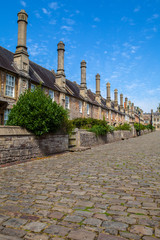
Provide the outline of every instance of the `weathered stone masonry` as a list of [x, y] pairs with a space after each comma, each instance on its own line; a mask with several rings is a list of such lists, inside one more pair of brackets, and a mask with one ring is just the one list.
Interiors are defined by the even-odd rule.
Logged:
[[33, 158], [47, 156], [52, 154], [66, 151], [68, 148], [68, 135], [60, 134], [51, 134], [40, 137], [37, 137], [30, 133], [26, 130], [19, 127], [5, 126], [0, 126], [0, 164], [8, 163], [18, 161], [22, 161]]

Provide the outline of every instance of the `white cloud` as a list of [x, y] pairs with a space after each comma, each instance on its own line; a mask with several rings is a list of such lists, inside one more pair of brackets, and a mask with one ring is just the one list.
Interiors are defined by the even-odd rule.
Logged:
[[59, 2], [51, 2], [49, 5], [50, 8], [56, 10], [59, 8], [58, 3]]
[[28, 49], [29, 55], [33, 56], [33, 57], [37, 56], [46, 55], [48, 54], [48, 50], [47, 47], [42, 43], [40, 46], [38, 43], [35, 43], [28, 45]]
[[139, 12], [141, 8], [140, 6], [139, 6], [135, 8], [134, 11], [135, 12]]
[[107, 54], [109, 52], [105, 51], [104, 50], [104, 54]]
[[26, 7], [26, 2], [24, 1], [20, 1], [21, 5], [24, 7]]
[[76, 10], [76, 14], [79, 14], [81, 12], [78, 10]]
[[100, 20], [97, 16], [96, 18], [94, 18], [95, 23], [96, 22], [100, 22]]
[[159, 18], [159, 14], [156, 13], [152, 15], [153, 16], [147, 19], [148, 22], [152, 22], [154, 20]]
[[72, 19], [68, 18], [62, 18], [62, 20], [66, 22], [66, 24], [70, 25], [74, 25], [75, 23], [76, 22]]
[[60, 28], [67, 31], [73, 31], [73, 28], [71, 26], [67, 26], [65, 25]]
[[55, 25], [57, 21], [54, 19], [53, 19], [48, 23], [54, 25]]
[[42, 18], [40, 14], [38, 13], [40, 12], [35, 12], [35, 16], [40, 19], [41, 18]]
[[43, 13], [47, 15], [50, 15], [50, 13], [46, 8], [42, 8]]

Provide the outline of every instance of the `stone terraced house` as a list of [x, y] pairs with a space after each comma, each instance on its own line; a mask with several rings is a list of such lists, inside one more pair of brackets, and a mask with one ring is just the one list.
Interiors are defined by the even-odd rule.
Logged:
[[[66, 78], [64, 68], [64, 59], [65, 45], [61, 40], [58, 44], [58, 65], [57, 72], [48, 70], [29, 60], [26, 44], [27, 26], [27, 22], [28, 16], [24, 9], [18, 13], [18, 42], [15, 53], [13, 53], [2, 47], [0, 47], [0, 124], [2, 125], [6, 123], [8, 116], [10, 110], [16, 102], [21, 93], [22, 93], [27, 89], [33, 89], [37, 85], [41, 85], [45, 92], [50, 95], [52, 99], [65, 108], [69, 110], [70, 120], [79, 117], [90, 117], [98, 119], [102, 119], [105, 117], [106, 121], [113, 125], [121, 124], [125, 122], [131, 123], [135, 122], [136, 114], [134, 104], [125, 97], [125, 103], [123, 103], [123, 94], [120, 94], [120, 104], [118, 104], [118, 90], [114, 89], [114, 101], [111, 100], [110, 91], [110, 83], [107, 83], [107, 95], [106, 99], [101, 96], [100, 87], [100, 75], [96, 74], [96, 94], [87, 89], [86, 78], [86, 63], [83, 59], [81, 63], [81, 83], [79, 86], [76, 82], [72, 82]], [[143, 123], [142, 113], [141, 115], [141, 120]]]

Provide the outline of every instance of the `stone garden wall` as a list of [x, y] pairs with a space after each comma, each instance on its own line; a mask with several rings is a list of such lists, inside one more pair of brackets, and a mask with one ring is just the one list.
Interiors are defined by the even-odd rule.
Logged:
[[39, 157], [47, 156], [55, 153], [64, 152], [64, 151], [68, 150], [68, 135], [58, 134], [50, 134], [40, 137], [36, 137], [32, 134], [30, 133], [26, 130], [19, 127], [7, 126], [0, 126], [0, 164], [11, 163], [9, 162], [20, 161], [25, 161], [25, 160], [34, 158]]
[[[104, 136], [100, 136], [96, 137], [96, 136], [94, 133], [86, 131], [87, 130], [77, 129], [76, 132], [76, 146], [79, 147], [89, 147], [97, 145], [109, 143], [113, 142], [130, 138], [138, 136], [137, 135], [136, 131], [132, 126], [132, 130], [130, 131], [115, 131], [112, 133], [108, 133]], [[141, 135], [149, 133], [151, 131], [145, 130], [143, 131], [141, 131]]]

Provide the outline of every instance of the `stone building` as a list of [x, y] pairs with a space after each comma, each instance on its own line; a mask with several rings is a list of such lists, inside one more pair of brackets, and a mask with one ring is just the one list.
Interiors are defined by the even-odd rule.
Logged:
[[96, 92], [94, 93], [90, 90], [87, 89], [86, 76], [86, 63], [84, 59], [80, 64], [81, 70], [81, 83], [80, 85], [67, 79], [65, 75], [64, 64], [65, 45], [61, 40], [58, 44], [58, 62], [57, 71], [46, 69], [35, 63], [29, 60], [29, 56], [27, 50], [26, 40], [27, 32], [27, 26], [28, 16], [24, 9], [18, 13], [18, 41], [15, 53], [13, 53], [2, 47], [0, 47], [0, 124], [5, 124], [8, 118], [8, 115], [10, 110], [16, 102], [21, 93], [22, 93], [27, 89], [33, 89], [37, 85], [41, 85], [45, 92], [50, 95], [51, 98], [69, 111], [70, 119], [73, 119], [79, 117], [90, 117], [98, 119], [104, 119], [113, 125], [121, 124], [125, 122], [131, 123], [135, 122], [135, 114], [134, 103], [129, 102], [127, 96], [125, 99], [125, 105], [123, 101], [123, 94], [120, 94], [120, 104], [118, 101], [118, 90], [114, 89], [114, 100], [111, 100], [110, 87], [110, 83], [106, 84], [107, 93], [106, 95], [106, 99], [101, 96], [100, 85], [100, 75], [96, 74], [95, 78], [96, 86]]
[[153, 110], [151, 110], [151, 113], [144, 113], [144, 123], [145, 125], [149, 124], [153, 123], [152, 124], [155, 128], [156, 130], [160, 130], [160, 108], [158, 107], [156, 112], [153, 112]]

